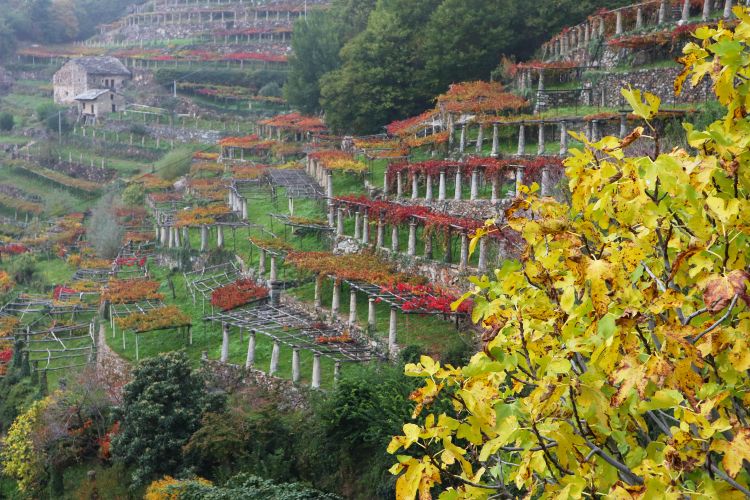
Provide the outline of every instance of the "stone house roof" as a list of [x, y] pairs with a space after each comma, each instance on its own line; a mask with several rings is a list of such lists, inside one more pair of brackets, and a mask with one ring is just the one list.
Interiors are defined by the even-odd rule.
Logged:
[[90, 101], [95, 100], [102, 95], [106, 93], [110, 92], [110, 89], [91, 89], [78, 95], [74, 99], [78, 101]]
[[131, 76], [131, 73], [120, 60], [114, 57], [106, 56], [94, 56], [75, 59], [74, 62], [83, 68], [87, 73], [96, 75]]

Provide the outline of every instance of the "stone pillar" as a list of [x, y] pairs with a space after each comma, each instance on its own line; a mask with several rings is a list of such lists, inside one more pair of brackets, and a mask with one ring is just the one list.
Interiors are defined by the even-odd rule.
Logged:
[[370, 333], [375, 332], [376, 328], [376, 302], [374, 297], [370, 297], [368, 300], [368, 329]]
[[362, 227], [362, 238], [361, 242], [365, 245], [369, 245], [370, 235], [369, 216], [366, 210], [363, 216]]
[[339, 380], [340, 380], [341, 370], [341, 363], [340, 361], [336, 361], [334, 365], [334, 384], [338, 384]]
[[600, 16], [599, 20], [598, 31], [599, 38], [604, 37], [605, 31], [605, 25], [604, 18]]
[[168, 227], [167, 229], [168, 237], [168, 248], [174, 248], [174, 232], [172, 227]]
[[361, 238], [361, 229], [360, 231], [361, 223], [361, 219], [360, 212], [358, 209], [355, 213], [354, 234], [353, 236], [355, 240], [360, 240]]
[[711, 10], [711, 1], [713, 0], [704, 0], [703, 2], [702, 19], [704, 22], [708, 20], [710, 16]]
[[467, 232], [462, 232], [461, 235], [460, 261], [459, 265], [459, 269], [464, 270], [468, 268], [469, 241]]
[[480, 123], [479, 125], [477, 141], [475, 150], [477, 154], [481, 154], [483, 148], [484, 138], [484, 131], [485, 127], [483, 123]]
[[545, 137], [544, 122], [541, 122], [538, 127], [538, 143], [537, 154], [542, 156], [545, 152]]
[[337, 225], [336, 236], [339, 237], [343, 237], [344, 235], [344, 218], [343, 213], [344, 209], [340, 206], [337, 211]]
[[690, 0], [683, 0], [683, 3], [681, 13], [681, 18], [679, 24], [682, 25], [687, 23], [689, 19], [690, 7]]
[[356, 290], [353, 288], [351, 288], [350, 293], [349, 316], [349, 326], [352, 327], [356, 324], [357, 320], [357, 299]]
[[416, 256], [416, 231], [417, 225], [415, 221], [411, 221], [409, 224], [408, 248], [407, 251], [409, 256]]
[[461, 168], [462, 167], [458, 166], [456, 172], [455, 179], [454, 200], [462, 200], [462, 179]]
[[389, 180], [387, 168], [384, 173], [383, 182], [383, 193], [386, 198], [389, 194]]
[[280, 353], [280, 346], [279, 341], [275, 339], [273, 345], [270, 363], [269, 371], [269, 375], [273, 376], [277, 373]]
[[487, 269], [487, 249], [486, 245], [487, 241], [486, 237], [479, 239], [479, 249], [478, 264], [478, 268], [480, 272], [485, 272]]
[[298, 383], [300, 379], [300, 355], [299, 348], [294, 347], [292, 353], [292, 380], [294, 384]]
[[255, 360], [256, 336], [256, 332], [254, 330], [250, 330], [249, 334], [248, 347], [245, 367], [249, 369], [249, 368], [253, 367]]
[[438, 200], [443, 201], [446, 199], [446, 170], [441, 170], [439, 174], [439, 185]]
[[335, 206], [329, 202], [328, 209], [328, 224], [331, 228], [335, 227], [336, 211]]
[[333, 199], [334, 193], [333, 179], [333, 175], [332, 171], [328, 170], [326, 172], [327, 187], [326, 191], [326, 195], [330, 201], [331, 200]]
[[517, 152], [518, 155], [524, 155], [525, 153], [525, 124], [522, 123], [519, 127], [518, 145]]
[[334, 283], [332, 299], [331, 314], [334, 319], [338, 314], [340, 309], [341, 287], [341, 281], [338, 279], [334, 279]]
[[667, 5], [668, 1], [666, 0], [661, 0], [659, 7], [658, 16], [658, 24], [662, 24], [666, 22], [667, 10]]
[[499, 154], [499, 139], [498, 124], [494, 123], [493, 126], [493, 133], [492, 144], [491, 157], [496, 158]]
[[202, 252], [206, 252], [208, 249], [208, 228], [206, 225], [202, 225], [200, 231], [200, 239], [201, 237], [200, 250]]
[[622, 11], [617, 9], [616, 14], [616, 26], [615, 35], [619, 35], [623, 33], [623, 24]]
[[395, 307], [391, 307], [390, 312], [389, 329], [389, 333], [388, 342], [389, 352], [393, 353], [395, 351], [397, 344], [396, 345], [397, 329], [397, 313], [398, 309]]
[[415, 171], [412, 177], [412, 188], [411, 199], [415, 200], [418, 199], [419, 189], [419, 174]]
[[471, 176], [470, 197], [471, 200], [475, 200], [478, 198], [479, 182], [479, 172], [476, 167], [472, 172]]
[[266, 255], [267, 253], [265, 249], [260, 249], [259, 251], [258, 278], [262, 278], [265, 276], [266, 270]]
[[[248, 218], [248, 202], [246, 198], [242, 198], [241, 202], [241, 206], [242, 220], [247, 222]], [[290, 206], [293, 207], [292, 197], [291, 199], [290, 197]]]
[[592, 126], [591, 139], [592, 143], [600, 140], [599, 120], [592, 120], [591, 125]]
[[182, 241], [185, 246], [185, 247], [190, 248], [190, 245], [189, 230], [188, 226], [184, 226], [182, 229]]
[[168, 245], [168, 228], [165, 226], [160, 226], [160, 241], [163, 247]]
[[496, 203], [499, 199], [499, 177], [497, 173], [494, 173], [491, 178], [491, 203]]
[[382, 215], [377, 222], [376, 237], [376, 248], [384, 248], [384, 224]]
[[219, 225], [217, 225], [217, 247], [219, 248], [223, 248], [224, 244], [224, 237], [223, 226]]
[[391, 234], [392, 235], [391, 242], [391, 249], [394, 253], [398, 252], [400, 248], [399, 241], [399, 232], [398, 225], [394, 224], [392, 227]]
[[620, 128], [619, 132], [620, 138], [624, 138], [628, 135], [627, 128], [627, 114], [623, 112], [620, 116]]
[[319, 389], [321, 384], [321, 370], [320, 361], [321, 355], [317, 353], [314, 353], [313, 363], [312, 378], [311, 387], [314, 389]]
[[222, 344], [220, 361], [227, 364], [229, 356], [229, 347], [230, 339], [229, 335], [230, 327], [228, 323], [222, 323]]
[[541, 196], [549, 196], [551, 193], [550, 179], [549, 176], [550, 175], [548, 166], [542, 167], [541, 176]]
[[397, 190], [396, 195], [397, 198], [401, 198], [403, 195], [403, 175], [401, 171], [397, 171], [396, 174], [396, 181], [397, 187], [396, 185]]
[[733, 4], [732, 0], [725, 0], [723, 15], [724, 20], [725, 19], [729, 19], [732, 15], [732, 4]]
[[516, 187], [515, 185], [516, 192], [516, 196], [520, 195], [521, 191], [521, 189], [520, 189], [524, 182], [524, 167], [520, 165], [516, 167]]
[[432, 234], [426, 234], [423, 236], [424, 240], [424, 256], [426, 259], [433, 260], [433, 238]]
[[272, 282], [276, 282], [278, 277], [277, 261], [277, 257], [276, 256], [272, 254], [270, 258], [270, 272], [269, 281]]
[[323, 277], [319, 275], [316, 275], [314, 287], [314, 307], [319, 310], [322, 306], [322, 285]]
[[462, 125], [459, 146], [459, 150], [460, 154], [465, 152], [466, 140], [466, 124], [465, 121]]

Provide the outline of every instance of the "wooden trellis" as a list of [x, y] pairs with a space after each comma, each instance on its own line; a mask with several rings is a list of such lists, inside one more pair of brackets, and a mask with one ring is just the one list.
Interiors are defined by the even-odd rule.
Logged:
[[237, 263], [230, 262], [214, 266], [206, 267], [200, 270], [184, 273], [184, 280], [187, 288], [193, 299], [193, 304], [196, 305], [197, 295], [201, 295], [203, 312], [205, 313], [205, 301], [208, 299], [210, 303], [211, 293], [216, 289], [227, 285], [233, 283], [242, 277], [242, 272]]
[[[25, 345], [23, 351], [28, 353], [29, 361], [38, 369], [48, 371], [65, 370], [88, 365], [94, 362], [96, 358], [95, 321], [72, 325], [53, 325], [48, 328], [39, 328], [35, 330], [28, 329], [23, 335], [25, 339]], [[55, 361], [65, 360], [64, 363], [74, 363], [55, 367]], [[45, 364], [40, 367], [39, 363]]]

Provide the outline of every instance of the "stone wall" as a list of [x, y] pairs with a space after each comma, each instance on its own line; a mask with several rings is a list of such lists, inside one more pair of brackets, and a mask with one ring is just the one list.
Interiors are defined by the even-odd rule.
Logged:
[[634, 88], [650, 92], [660, 97], [662, 101], [662, 108], [671, 104], [690, 103], [701, 103], [713, 97], [711, 89], [710, 78], [706, 80], [696, 88], [690, 88], [687, 83], [681, 96], [675, 96], [673, 84], [681, 69], [676, 68], [659, 68], [643, 69], [620, 73], [605, 72], [594, 82], [593, 105], [603, 105], [607, 107], [622, 107], [626, 105], [620, 93], [621, 89], [630, 85]]
[[252, 369], [247, 369], [242, 366], [203, 358], [202, 366], [208, 378], [209, 385], [216, 389], [231, 393], [242, 391], [256, 391], [268, 395], [273, 395], [280, 411], [307, 408], [309, 404], [307, 391], [294, 385], [291, 381], [270, 376], [260, 370]]
[[96, 345], [96, 376], [103, 382], [108, 385], [108, 389], [112, 398], [116, 401], [120, 400], [123, 385], [131, 379], [131, 372], [132, 368], [130, 364], [111, 349], [107, 344], [105, 336], [106, 332], [104, 324], [100, 324]]

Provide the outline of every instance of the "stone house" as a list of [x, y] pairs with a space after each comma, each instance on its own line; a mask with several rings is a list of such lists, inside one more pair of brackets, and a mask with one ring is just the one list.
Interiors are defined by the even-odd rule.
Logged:
[[83, 124], [94, 124], [102, 117], [110, 113], [114, 113], [120, 111], [125, 104], [123, 96], [108, 88], [106, 89], [96, 89], [88, 90], [76, 96], [74, 101], [78, 103], [79, 119]]
[[124, 83], [132, 78], [132, 74], [118, 58], [104, 56], [84, 57], [69, 61], [58, 70], [53, 77], [54, 97], [55, 103], [65, 105], [74, 104], [78, 96], [95, 89], [108, 89], [116, 93], [120, 91]]

